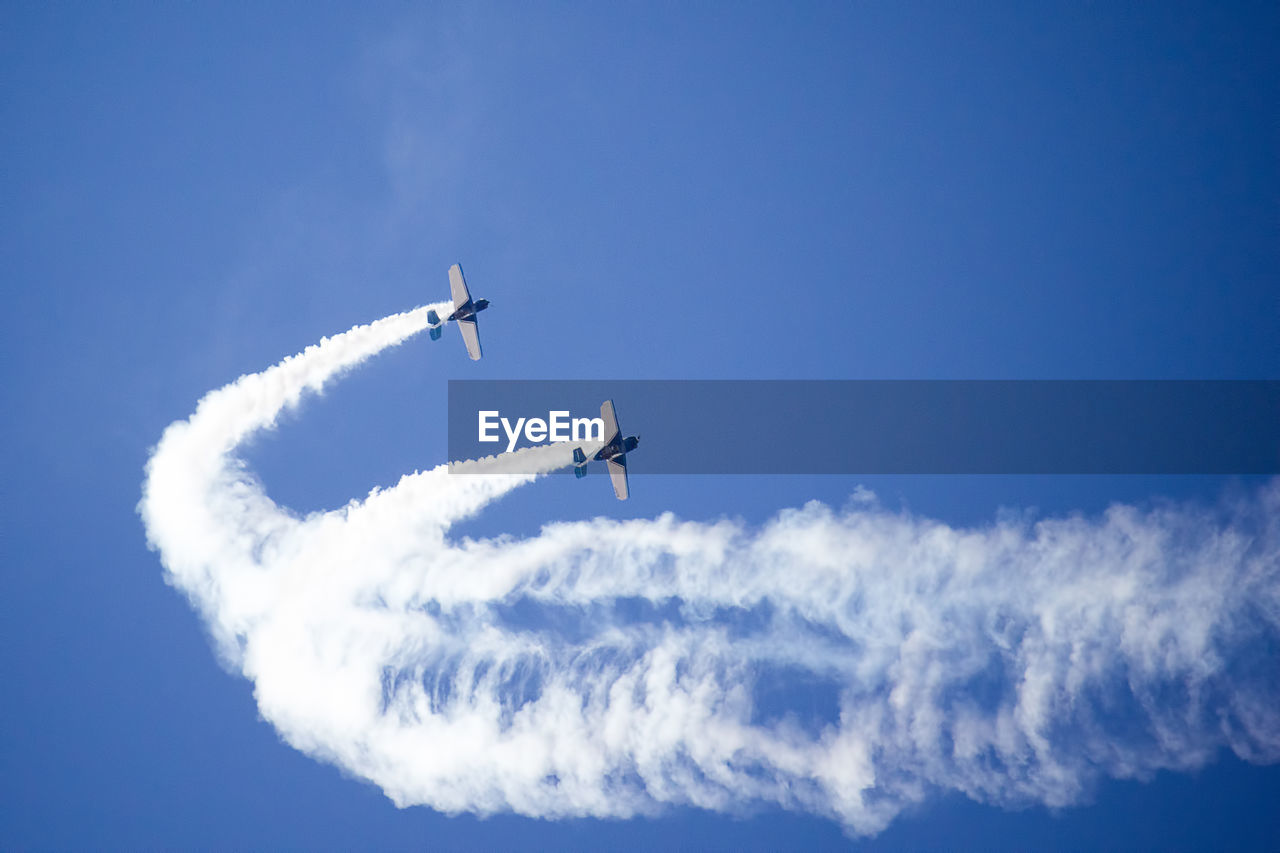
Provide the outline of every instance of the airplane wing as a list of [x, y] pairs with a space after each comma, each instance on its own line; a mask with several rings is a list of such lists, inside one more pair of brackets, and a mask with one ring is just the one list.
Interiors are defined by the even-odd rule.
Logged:
[[474, 318], [456, 321], [464, 341], [471, 360], [478, 360], [483, 356], [479, 339], [477, 323]]
[[[449, 270], [450, 286], [454, 309], [459, 309], [471, 299], [460, 264], [453, 264]], [[471, 358], [478, 359], [478, 355], [473, 354]], [[471, 350], [471, 346], [468, 342], [468, 349]]]
[[603, 438], [606, 447], [617, 439], [620, 432], [612, 399], [603, 402], [601, 408], [601, 417], [604, 423]]
[[627, 500], [629, 495], [626, 459], [625, 454], [606, 461], [617, 500]]

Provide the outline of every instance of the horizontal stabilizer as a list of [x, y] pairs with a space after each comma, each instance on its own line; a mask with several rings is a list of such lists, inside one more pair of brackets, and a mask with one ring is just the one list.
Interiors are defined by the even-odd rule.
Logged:
[[587, 475], [587, 471], [585, 466], [584, 466], [574, 468], [575, 477], [579, 479], [583, 478]]
[[429, 309], [427, 317], [429, 325], [433, 326], [437, 326], [441, 325], [440, 318], [434, 309]]
[[574, 449], [573, 454], [573, 458], [575, 465], [581, 466], [582, 464], [586, 462], [586, 457], [582, 449], [579, 447]]
[[431, 340], [439, 340], [442, 335], [442, 329], [438, 326], [434, 326], [429, 329], [429, 336]]

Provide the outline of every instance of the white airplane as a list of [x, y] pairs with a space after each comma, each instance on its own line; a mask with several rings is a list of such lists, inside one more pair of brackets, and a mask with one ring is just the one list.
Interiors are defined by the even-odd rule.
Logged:
[[609, 472], [615, 494], [618, 500], [628, 500], [629, 491], [626, 454], [636, 448], [639, 443], [639, 436], [622, 437], [612, 400], [605, 400], [601, 407], [601, 417], [604, 423], [605, 446], [588, 458], [580, 447], [574, 449], [573, 457], [576, 477], [581, 478], [586, 475], [586, 465], [592, 461], [604, 461]]
[[479, 360], [482, 356], [481, 346], [479, 341], [476, 314], [490, 306], [487, 299], [472, 300], [467, 287], [460, 264], [453, 264], [449, 270], [450, 288], [454, 311], [442, 321], [433, 309], [428, 312], [428, 320], [430, 324], [429, 334], [432, 341], [441, 338], [443, 322], [455, 321], [461, 333], [469, 355], [472, 360]]

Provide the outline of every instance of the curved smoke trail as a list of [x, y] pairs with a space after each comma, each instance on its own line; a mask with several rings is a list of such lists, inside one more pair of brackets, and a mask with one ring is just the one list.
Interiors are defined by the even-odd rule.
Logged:
[[[1079, 800], [1099, 774], [1128, 778], [1204, 764], [1224, 747], [1251, 761], [1280, 759], [1280, 676], [1268, 654], [1280, 638], [1280, 491], [1275, 482], [1243, 501], [1219, 509], [1114, 507], [1100, 517], [998, 522], [968, 530], [881, 508], [865, 494], [841, 512], [815, 502], [783, 513], [758, 530], [730, 522], [594, 521], [548, 524], [536, 538], [453, 541], [448, 528], [534, 476], [451, 477], [441, 465], [339, 509], [300, 518], [274, 505], [234, 453], [240, 442], [348, 368], [426, 328], [426, 307], [355, 328], [207, 395], [190, 418], [168, 427], [150, 460], [139, 512], [172, 582], [201, 610], [225, 659], [253, 682], [260, 711], [291, 745], [380, 786], [397, 804], [482, 813], [504, 810], [545, 817], [649, 814], [672, 802], [728, 811], [765, 803], [831, 816], [859, 835], [876, 832], [935, 788], [957, 790], [983, 802], [1065, 805]], [[570, 462], [564, 445], [534, 451], [548, 471]]]

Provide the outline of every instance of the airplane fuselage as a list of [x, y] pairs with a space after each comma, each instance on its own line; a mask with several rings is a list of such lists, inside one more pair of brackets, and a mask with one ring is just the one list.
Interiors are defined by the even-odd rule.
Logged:
[[602, 448], [592, 457], [592, 461], [606, 461], [622, 456], [636, 448], [640, 442], [638, 436], [631, 436], [619, 441], [615, 441]]
[[456, 321], [469, 319], [474, 317], [477, 313], [486, 309], [489, 305], [488, 299], [480, 299], [473, 301], [469, 300], [446, 318], [446, 321]]

